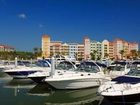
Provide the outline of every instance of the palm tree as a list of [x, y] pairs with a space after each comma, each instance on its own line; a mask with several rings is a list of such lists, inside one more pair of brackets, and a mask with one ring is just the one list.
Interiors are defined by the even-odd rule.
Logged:
[[90, 53], [92, 61], [93, 60], [97, 60], [97, 50], [93, 50], [93, 51], [94, 52]]
[[95, 60], [97, 60], [97, 50], [93, 50], [93, 52], [95, 55]]
[[105, 53], [104, 57], [107, 58], [109, 57], [109, 54], [107, 53]]
[[75, 51], [74, 56], [76, 59], [76, 61], [78, 57], [78, 53], [76, 52]]
[[120, 52], [119, 53], [121, 54], [121, 58], [122, 60], [125, 52], [124, 50], [120, 50]]
[[140, 51], [138, 51], [138, 56], [140, 59]]
[[33, 50], [35, 58], [39, 57], [39, 55], [40, 57], [42, 53], [42, 49], [37, 47], [34, 47]]
[[131, 50], [131, 54], [133, 59], [136, 59], [138, 56], [138, 52], [135, 50]]
[[82, 52], [79, 52], [79, 56], [78, 60], [81, 61], [83, 59], [83, 55]]

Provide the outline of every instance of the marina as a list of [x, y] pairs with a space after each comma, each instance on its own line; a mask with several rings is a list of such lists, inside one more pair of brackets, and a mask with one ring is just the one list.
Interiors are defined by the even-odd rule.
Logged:
[[[135, 61], [131, 62], [130, 70], [125, 74], [117, 73], [118, 75], [113, 78], [111, 74], [106, 71], [104, 72], [105, 68], [100, 67], [104, 64], [90, 60], [87, 60], [81, 61], [78, 67], [74, 66], [76, 65], [70, 61], [66, 60], [59, 62], [56, 67], [54, 58], [52, 58], [50, 63], [49, 64], [50, 68], [46, 67], [44, 67], [44, 71], [36, 71], [35, 73], [31, 73], [26, 76], [26, 78], [14, 78], [13, 75], [9, 75], [8, 73], [4, 72], [4, 70], [11, 70], [9, 69], [3, 69], [0, 73], [0, 92], [1, 92], [0, 96], [4, 100], [0, 100], [0, 102], [4, 104], [5, 105], [20, 105], [21, 103], [24, 105], [32, 105], [30, 104], [39, 105], [128, 105], [138, 105], [140, 102], [139, 96], [140, 92], [139, 83], [140, 85], [139, 68], [140, 63], [139, 61]], [[113, 66], [113, 71], [119, 71], [121, 72], [123, 70], [117, 69], [116, 70]], [[26, 72], [27, 71], [31, 69], [25, 69], [27, 68], [34, 68], [27, 66], [29, 67], [24, 67]], [[124, 70], [124, 65], [120, 65], [116, 67], [122, 67]], [[44, 61], [40, 63], [43, 65], [47, 63]], [[15, 69], [18, 73], [16, 66], [12, 71]], [[19, 72], [21, 71], [23, 69], [20, 69]], [[47, 68], [47, 70], [45, 70], [45, 68]], [[114, 64], [113, 62], [111, 65]], [[125, 64], [124, 61], [123, 64]], [[39, 78], [41, 77], [42, 79]]]
[[0, 105], [140, 105], [140, 38], [139, 40], [140, 32], [140, 0], [0, 0], [0, 78]]
[[[21, 102], [23, 105], [27, 104], [25, 105], [80, 105], [92, 103], [96, 103], [98, 105], [98, 104], [100, 101], [100, 96], [97, 96], [96, 92], [97, 88], [92, 88], [80, 90], [56, 90], [52, 88], [47, 86], [48, 85], [41, 83], [43, 84], [35, 84], [33, 83], [29, 80], [17, 80], [1, 78], [0, 81], [0, 92], [1, 92], [0, 96], [2, 99], [0, 102], [1, 103], [4, 105], [21, 105]], [[8, 102], [7, 100], [8, 98]]]
[[71, 90], [57, 90], [49, 86], [44, 83], [37, 84], [32, 81], [28, 79], [24, 80], [18, 79], [19, 80], [13, 79], [12, 79], [8, 77], [8, 79], [6, 78], [0, 78], [0, 96], [1, 98], [0, 103], [4, 105], [43, 105], [128, 105], [139, 105], [138, 102], [121, 103], [113, 104], [110, 101], [106, 100], [101, 96], [97, 94], [97, 87], [85, 89]]

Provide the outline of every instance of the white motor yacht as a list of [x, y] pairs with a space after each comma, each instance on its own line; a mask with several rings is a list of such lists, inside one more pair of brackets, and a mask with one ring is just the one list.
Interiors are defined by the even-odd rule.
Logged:
[[[75, 64], [72, 62], [67, 60], [63, 60], [65, 61], [62, 61], [57, 65], [55, 69], [56, 69], [56, 73], [61, 75], [61, 74], [65, 72], [65, 73], [69, 73], [70, 70], [70, 72], [76, 69], [77, 68]], [[43, 82], [43, 78], [44, 80], [45, 78], [50, 76], [50, 72], [46, 71], [39, 71], [28, 75], [28, 78], [32, 79], [33, 81], [38, 83]]]
[[28, 75], [32, 73], [34, 73], [38, 71], [50, 71], [51, 69], [51, 65], [48, 61], [42, 60], [40, 60], [35, 63], [37, 64], [32, 64], [29, 66], [18, 66], [14, 68], [8, 69], [3, 70], [3, 72], [8, 74], [9, 75], [14, 78], [27, 78]]
[[108, 65], [108, 73], [107, 71], [108, 75], [112, 78], [115, 78], [119, 76], [121, 76], [127, 74], [130, 70], [130, 64], [128, 62], [124, 61], [117, 61], [113, 62], [109, 67]]
[[74, 71], [69, 71], [69, 73], [62, 72], [64, 73], [59, 74], [54, 71], [53, 75], [52, 75], [49, 77], [45, 79], [45, 83], [46, 82], [52, 86], [57, 89], [78, 89], [94, 87], [98, 86], [104, 82], [110, 80], [110, 78], [106, 78], [103, 71], [102, 70], [94, 61], [84, 61], [82, 62], [81, 62], [78, 68]]
[[112, 81], [108, 82], [107, 82], [103, 84], [99, 87], [98, 91], [100, 94], [114, 103], [119, 102], [139, 102], [140, 100], [140, 72], [140, 62], [134, 62], [133, 61], [132, 66], [131, 70], [127, 73], [127, 75], [117, 77], [117, 78], [112, 79]]

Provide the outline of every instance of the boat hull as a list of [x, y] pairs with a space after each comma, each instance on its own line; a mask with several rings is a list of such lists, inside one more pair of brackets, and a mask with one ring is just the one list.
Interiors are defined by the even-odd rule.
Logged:
[[86, 78], [82, 79], [75, 79], [63, 80], [49, 81], [51, 80], [45, 81], [52, 86], [57, 89], [80, 89], [85, 88], [96, 87], [100, 85], [100, 83], [99, 79], [88, 78], [84, 79]]
[[104, 96], [104, 98], [112, 102], [113, 103], [132, 103], [139, 102], [140, 100], [140, 93], [138, 94], [125, 95], [115, 96]]
[[6, 73], [12, 77], [15, 78], [27, 78], [28, 75], [36, 72], [37, 71], [20, 71], [16, 72], [18, 71], [15, 71], [11, 72], [4, 72]]

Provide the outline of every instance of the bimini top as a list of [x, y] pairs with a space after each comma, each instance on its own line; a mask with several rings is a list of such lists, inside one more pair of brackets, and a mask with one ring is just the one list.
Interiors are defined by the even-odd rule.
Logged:
[[81, 62], [77, 69], [77, 71], [81, 71], [90, 72], [96, 73], [102, 71], [100, 67], [96, 62], [92, 61], [84, 61], [82, 62]]
[[126, 65], [128, 63], [124, 61], [116, 61], [110, 64], [113, 65]]

